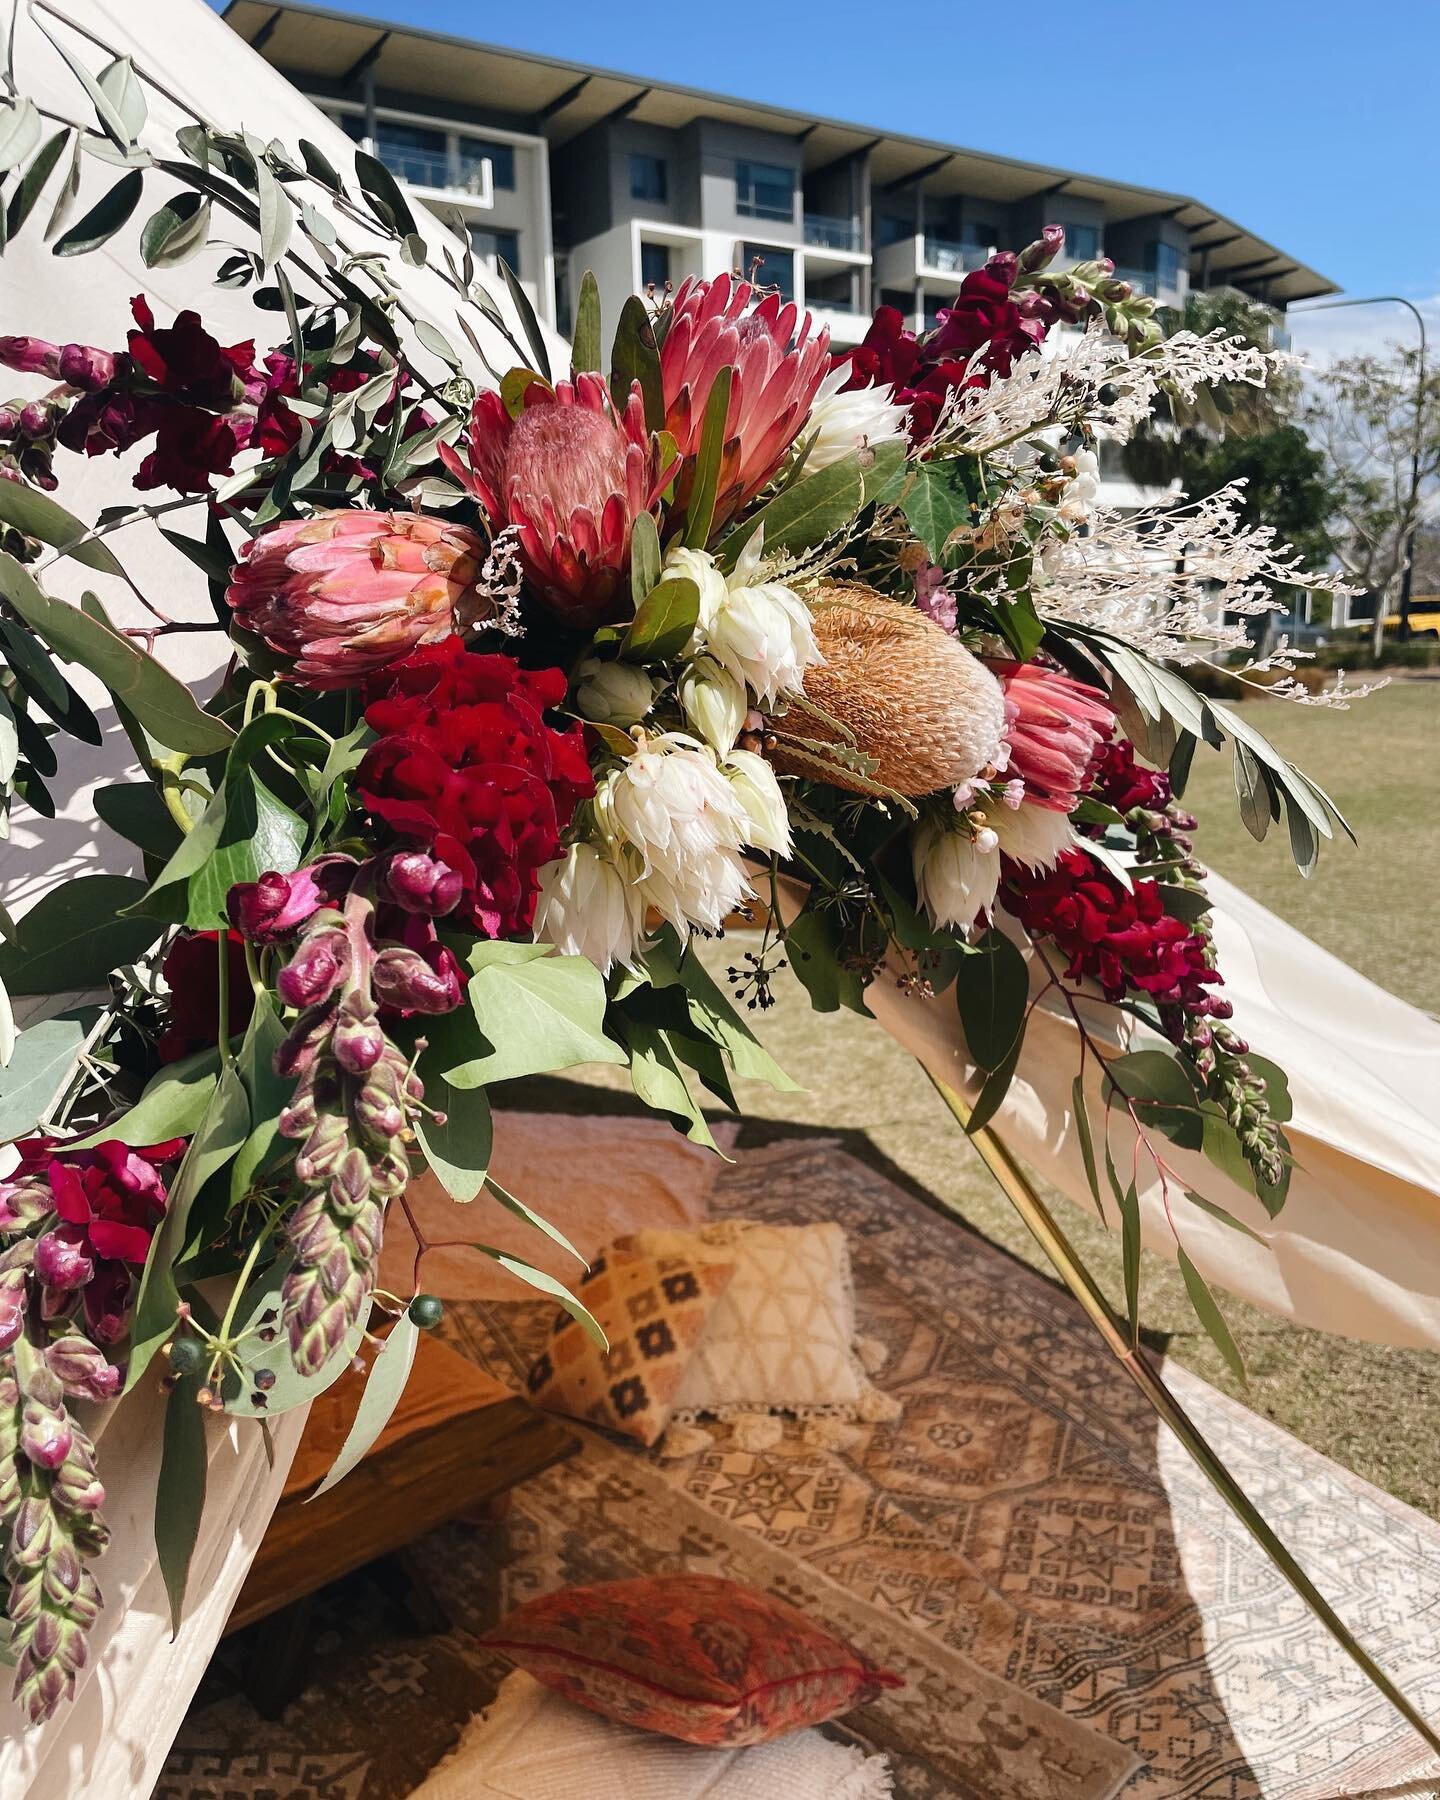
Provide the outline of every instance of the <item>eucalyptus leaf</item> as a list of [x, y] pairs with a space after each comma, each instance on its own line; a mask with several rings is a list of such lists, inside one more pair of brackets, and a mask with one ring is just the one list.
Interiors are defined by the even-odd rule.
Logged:
[[858, 512], [865, 498], [864, 478], [858, 454], [853, 453], [794, 482], [725, 539], [719, 553], [732, 562], [756, 529], [763, 526], [766, 550], [797, 552], [815, 545], [842, 529]]
[[293, 206], [263, 154], [254, 158], [259, 214], [259, 232], [261, 257], [268, 268], [278, 264], [287, 251], [293, 230], [295, 216]]
[[36, 205], [44, 188], [65, 150], [71, 135], [68, 126], [52, 135], [31, 162], [9, 199], [4, 218], [5, 240], [10, 241], [16, 238]]
[[1233, 1374], [1244, 1384], [1248, 1385], [1248, 1378], [1242, 1354], [1205, 1280], [1183, 1249], [1177, 1245], [1177, 1259], [1192, 1307], [1201, 1324], [1216, 1346]]
[[396, 1321], [370, 1368], [357, 1412], [334, 1463], [308, 1500], [314, 1500], [334, 1487], [360, 1462], [378, 1440], [400, 1400], [412, 1369], [418, 1343], [418, 1328], [407, 1312]]
[[147, 121], [148, 109], [143, 87], [127, 54], [114, 59], [98, 76], [97, 85], [112, 105], [129, 140], [133, 143], [139, 136]]
[[323, 151], [311, 141], [302, 137], [298, 141], [298, 147], [306, 168], [313, 177], [332, 192], [338, 194], [343, 192], [343, 184], [337, 171]]
[[966, 958], [957, 979], [956, 996], [969, 1053], [980, 1068], [991, 1071], [1000, 1068], [1022, 1029], [1029, 996], [1029, 968], [1021, 949], [1002, 931], [992, 926], [978, 943], [980, 954]]
[[1155, 1129], [1183, 1148], [1198, 1149], [1202, 1146], [1203, 1127], [1199, 1098], [1191, 1081], [1178, 1059], [1164, 1051], [1145, 1049], [1113, 1058], [1105, 1063], [1106, 1077], [1135, 1107], [1144, 1125]]
[[487, 1176], [484, 1185], [485, 1191], [505, 1209], [548, 1237], [584, 1267], [589, 1268], [588, 1264], [571, 1242], [559, 1229], [501, 1186], [492, 1178]]
[[138, 204], [143, 190], [143, 173], [139, 170], [131, 170], [119, 179], [80, 220], [57, 239], [52, 247], [52, 254], [63, 257], [86, 254], [100, 247], [125, 226]]
[[[276, 1335], [282, 1284], [294, 1261], [287, 1249], [258, 1274], [247, 1288], [236, 1309], [234, 1335], [243, 1340], [239, 1350], [240, 1372], [226, 1368], [220, 1390], [225, 1412], [232, 1417], [270, 1419], [312, 1402], [347, 1374], [362, 1345], [372, 1306], [367, 1299], [354, 1323], [316, 1375], [304, 1376], [295, 1369], [284, 1335]], [[275, 1379], [263, 1390], [255, 1388], [255, 1376], [262, 1371]], [[264, 1330], [273, 1334], [268, 1342], [259, 1335]]]
[[1072, 1114], [1087, 1182], [1102, 1222], [1107, 1223], [1099, 1187], [1096, 1160], [1085, 1095], [1083, 1072], [1077, 1072], [1072, 1083]]
[[0, 945], [0, 976], [13, 994], [38, 995], [101, 986], [111, 970], [136, 961], [154, 941], [158, 931], [154, 920], [123, 916], [121, 910], [145, 894], [145, 882], [122, 876], [94, 874], [75, 877], [46, 893], [21, 921], [19, 941]]
[[528, 345], [534, 358], [535, 366], [548, 382], [553, 379], [545, 338], [529, 298], [518, 278], [502, 256], [499, 260], [500, 271], [521, 324]]
[[155, 1490], [154, 1541], [170, 1607], [172, 1643], [178, 1634], [191, 1564], [205, 1502], [208, 1464], [205, 1427], [208, 1410], [196, 1403], [197, 1379], [184, 1376], [170, 1392], [166, 1404], [160, 1468]]
[[694, 580], [683, 575], [660, 580], [641, 601], [620, 645], [621, 658], [642, 662], [666, 662], [680, 655], [691, 641], [699, 618], [700, 592]]
[[0, 486], [0, 519], [57, 550], [71, 559], [97, 571], [123, 578], [124, 570], [104, 540], [90, 537], [87, 526], [47, 494], [18, 482], [4, 481]]
[[49, 40], [64, 60], [90, 100], [103, 131], [120, 149], [128, 149], [131, 135], [120, 113], [97, 79], [68, 47], [63, 38], [53, 33], [42, 17], [36, 15], [33, 22]]
[[172, 267], [187, 261], [203, 249], [208, 238], [211, 204], [209, 198], [193, 192], [185, 192], [177, 195], [150, 218], [142, 230], [140, 244], [142, 260], [148, 268]]
[[966, 1129], [971, 1134], [985, 1127], [1001, 1106], [1013, 1080], [1024, 1039], [1023, 1031], [1017, 1037], [994, 1071], [988, 1074], [977, 1098]]
[[40, 116], [32, 100], [27, 96], [22, 96], [17, 100], [11, 100], [0, 115], [0, 173], [7, 172], [24, 162], [32, 153], [40, 142], [42, 127]]
[[488, 1257], [523, 1282], [558, 1302], [565, 1311], [580, 1324], [590, 1338], [602, 1352], [608, 1351], [609, 1345], [603, 1330], [580, 1301], [556, 1278], [522, 1259], [482, 1242], [475, 1242], [468, 1247]]
[[418, 317], [414, 324], [415, 334], [421, 344], [451, 367], [458, 370], [462, 367], [462, 358], [445, 334], [427, 320]]
[[70, 1014], [41, 1021], [18, 1034], [9, 1062], [0, 1072], [0, 1143], [9, 1143], [28, 1134], [50, 1111], [67, 1081], [86, 1037], [84, 1025]]

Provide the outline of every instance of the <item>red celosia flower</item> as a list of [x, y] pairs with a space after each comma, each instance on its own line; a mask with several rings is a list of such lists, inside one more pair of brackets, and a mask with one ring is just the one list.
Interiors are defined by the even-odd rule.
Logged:
[[724, 274], [711, 282], [687, 278], [676, 294], [659, 359], [667, 428], [684, 460], [678, 491], [679, 505], [685, 505], [704, 422], [708, 399], [719, 371], [729, 365], [732, 374], [714, 516], [716, 525], [726, 521], [773, 478], [805, 423], [817, 391], [830, 365], [828, 330], [811, 335], [811, 318], [772, 292], [747, 312], [753, 288]]
[[629, 599], [628, 572], [632, 528], [640, 513], [655, 512], [672, 471], [662, 467], [659, 443], [646, 429], [640, 385], [634, 382], [624, 409], [617, 412], [601, 376], [584, 371], [551, 389], [537, 380], [526, 390], [520, 415], [513, 419], [498, 394], [486, 390], [475, 400], [463, 459], [451, 446], [440, 446], [443, 462], [478, 499], [494, 529], [514, 526], [527, 576], [542, 598], [561, 616], [586, 629], [624, 612]]
[[1004, 740], [1009, 750], [1008, 774], [1023, 781], [1025, 800], [1051, 810], [1070, 813], [1088, 787], [1102, 750], [1113, 729], [1115, 714], [1103, 692], [1038, 663], [991, 664], [1003, 688], [1006, 714]]
[[1159, 1005], [1177, 1005], [1197, 1015], [1209, 1011], [1208, 987], [1222, 983], [1222, 977], [1205, 963], [1206, 944], [1188, 925], [1165, 912], [1158, 882], [1136, 879], [1132, 892], [1082, 848], [1065, 851], [1051, 871], [1036, 877], [1007, 864], [999, 900], [1034, 936], [1050, 938], [1067, 960], [1065, 973], [1070, 980], [1093, 979], [1112, 1003], [1132, 992], [1146, 993]]
[[456, 610], [467, 596], [478, 598], [475, 586], [484, 552], [483, 540], [468, 528], [429, 516], [353, 509], [328, 512], [271, 526], [250, 540], [225, 595], [240, 625], [292, 660], [290, 678], [315, 689], [351, 687], [422, 646], [451, 635], [457, 629]]
[[[218, 931], [202, 931], [179, 936], [168, 950], [161, 969], [169, 990], [169, 1023], [155, 1045], [162, 1062], [169, 1063], [218, 1043], [219, 1005]], [[248, 974], [242, 937], [234, 930], [228, 931], [227, 1020], [231, 1037], [246, 1028], [253, 1010], [254, 992]]]
[[1139, 806], [1161, 813], [1173, 797], [1168, 773], [1148, 768], [1136, 762], [1134, 743], [1125, 738], [1119, 738], [1105, 747], [1094, 776], [1092, 791], [1097, 798], [1123, 815]]
[[[185, 1150], [183, 1138], [147, 1147], [132, 1147], [111, 1139], [87, 1149], [73, 1151], [46, 1137], [19, 1142], [20, 1161], [9, 1180], [41, 1180], [50, 1191], [59, 1221], [49, 1233], [77, 1263], [88, 1259], [94, 1269], [80, 1291], [90, 1335], [99, 1343], [114, 1343], [125, 1335], [134, 1270], [145, 1263], [153, 1233], [164, 1211], [167, 1191], [159, 1170]], [[68, 1293], [56, 1294], [48, 1317], [71, 1305]]]
[[538, 892], [537, 871], [560, 853], [560, 836], [579, 800], [594, 792], [580, 724], [561, 730], [547, 723], [544, 711], [563, 702], [568, 684], [560, 669], [524, 670], [510, 657], [469, 653], [455, 637], [416, 653], [372, 683], [365, 720], [379, 736], [357, 771], [357, 791], [371, 814], [409, 842], [427, 850], [463, 879], [465, 893], [454, 914], [495, 938], [529, 928]]

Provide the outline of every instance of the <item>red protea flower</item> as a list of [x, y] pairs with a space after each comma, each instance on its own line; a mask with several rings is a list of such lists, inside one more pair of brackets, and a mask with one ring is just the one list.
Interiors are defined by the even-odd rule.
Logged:
[[717, 492], [714, 520], [721, 524], [764, 487], [777, 471], [803, 425], [830, 364], [828, 330], [811, 335], [811, 317], [771, 292], [747, 313], [753, 290], [749, 283], [724, 275], [712, 281], [687, 279], [677, 292], [660, 355], [666, 430], [673, 436], [685, 464], [679, 484], [679, 501], [686, 502], [710, 393], [720, 369], [729, 366], [733, 371], [726, 419], [724, 452]]
[[1009, 750], [1008, 774], [1024, 783], [1024, 800], [1054, 811], [1071, 813], [1088, 787], [1116, 720], [1104, 692], [1038, 663], [991, 664], [1003, 688], [1006, 707], [1004, 738]]
[[475, 584], [485, 549], [483, 540], [468, 528], [425, 516], [348, 509], [276, 524], [251, 539], [225, 593], [240, 626], [261, 636], [272, 649], [293, 660], [289, 678], [314, 689], [347, 688], [424, 646], [455, 633], [462, 601], [485, 604]]
[[467, 462], [451, 447], [440, 448], [447, 467], [476, 496], [495, 530], [514, 526], [527, 576], [542, 598], [562, 617], [587, 630], [625, 610], [632, 526], [642, 512], [655, 512], [673, 470], [661, 467], [660, 443], [646, 430], [642, 393], [636, 382], [623, 409], [617, 411], [602, 377], [583, 371], [552, 389], [537, 380], [526, 390], [521, 411], [514, 420], [497, 393], [486, 390], [475, 400], [466, 444]]

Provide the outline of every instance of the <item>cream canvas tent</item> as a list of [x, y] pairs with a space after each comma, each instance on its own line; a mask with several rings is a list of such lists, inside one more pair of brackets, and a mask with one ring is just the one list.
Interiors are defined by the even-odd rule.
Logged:
[[[1297, 1170], [1289, 1203], [1277, 1222], [1207, 1170], [1205, 1186], [1267, 1239], [1264, 1247], [1196, 1213], [1186, 1245], [1207, 1276], [1289, 1318], [1381, 1342], [1440, 1345], [1440, 1026], [1356, 976], [1225, 884], [1214, 883], [1228, 991], [1249, 1037], [1291, 1073]], [[174, 1643], [150, 1539], [150, 1510], [158, 1453], [158, 1396], [141, 1388], [105, 1422], [107, 1472], [125, 1466], [129, 1478], [109, 1483], [115, 1541], [98, 1568], [109, 1603], [94, 1638], [95, 1659], [75, 1705], [35, 1731], [9, 1713], [0, 1764], [0, 1791], [49, 1799], [147, 1794], [214, 1645], [277, 1496], [302, 1420], [292, 1413], [277, 1425], [273, 1467], [255, 1433], [217, 1432], [189, 1612]], [[127, 49], [171, 98], [151, 90], [150, 142], [164, 146], [189, 112], [291, 143], [303, 133], [344, 165], [349, 141], [221, 24], [201, 0], [71, 0], [66, 16], [109, 46]], [[267, 320], [244, 296], [203, 287], [204, 262], [157, 274], [142, 268], [133, 228], [85, 261], [83, 281], [60, 281], [39, 236], [25, 236], [0, 263], [5, 329], [107, 344], [119, 341], [129, 296], [145, 290], [162, 315], [198, 303], [209, 326], [233, 340], [263, 333]], [[83, 869], [128, 870], [134, 853], [96, 820], [92, 792], [129, 762], [128, 744], [116, 726], [98, 751], [66, 743], [57, 821], [18, 823], [0, 858], [0, 891], [14, 911]], [[1080, 1205], [1091, 1206], [1068, 1108], [1077, 1047], [1067, 1018], [1042, 1010], [998, 1130], [1015, 1151]], [[967, 1077], [952, 1011], [906, 1001], [879, 984], [872, 1000], [882, 1025], [953, 1083]], [[122, 534], [118, 549], [140, 585], [178, 615], [204, 616], [189, 564], [144, 526]], [[30, 21], [21, 19], [19, 61], [47, 104], [68, 117], [79, 111], [73, 80]], [[101, 459], [67, 475], [66, 501], [84, 515], [132, 497], [126, 469]], [[225, 649], [218, 635], [167, 640], [167, 661], [199, 686], [213, 679]], [[404, 278], [411, 304], [444, 328], [452, 321], [448, 292], [435, 275], [411, 268]], [[1162, 1251], [1173, 1243], [1156, 1190], [1141, 1193], [1147, 1241]], [[138, 622], [136, 604], [120, 584], [87, 575], [121, 622]], [[92, 196], [113, 172], [97, 163], [86, 174]], [[105, 52], [72, 35], [92, 69]], [[509, 360], [497, 336], [491, 360]]]

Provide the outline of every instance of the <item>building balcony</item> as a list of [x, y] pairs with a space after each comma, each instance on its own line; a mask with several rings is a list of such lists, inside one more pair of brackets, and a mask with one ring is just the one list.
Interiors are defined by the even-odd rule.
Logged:
[[373, 154], [405, 185], [453, 199], [489, 208], [493, 203], [492, 169], [488, 159], [465, 156], [453, 157], [444, 149], [427, 149], [387, 139], [382, 132], [374, 139]]
[[1182, 274], [1175, 283], [1166, 282], [1152, 270], [1116, 265], [1115, 278], [1129, 283], [1136, 292], [1164, 300], [1177, 301], [1183, 297], [1185, 290], [1185, 278]]
[[896, 240], [876, 250], [874, 257], [875, 277], [878, 286], [906, 289], [918, 283], [953, 294], [962, 274], [983, 266], [992, 252], [989, 246], [963, 243], [931, 234], [917, 234]]
[[862, 232], [859, 226], [850, 218], [806, 212], [803, 219], [803, 241], [808, 248], [858, 252], [863, 250]]
[[922, 241], [922, 266], [920, 273], [942, 275], [961, 274], [983, 266], [990, 254], [989, 246], [962, 243], [926, 233]]

